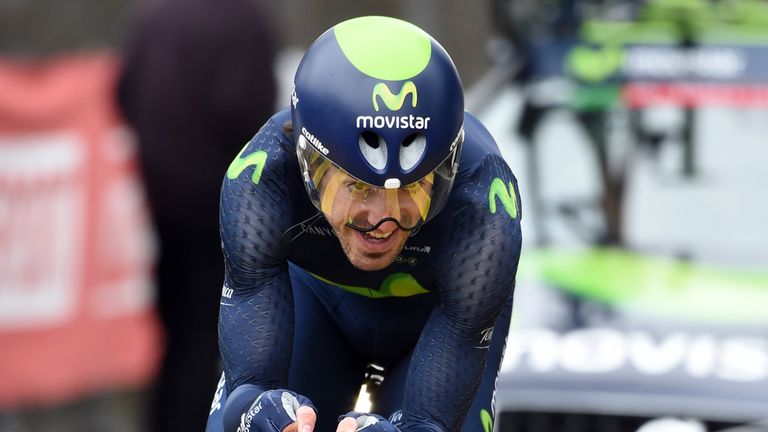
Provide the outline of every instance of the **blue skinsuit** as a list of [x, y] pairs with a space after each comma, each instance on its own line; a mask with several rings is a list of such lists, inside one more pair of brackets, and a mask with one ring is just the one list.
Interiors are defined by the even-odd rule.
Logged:
[[283, 125], [290, 120], [290, 110], [283, 110], [271, 118], [235, 159], [222, 186], [220, 222], [226, 270], [220, 310], [219, 334], [225, 374], [215, 395], [207, 431], [236, 431], [241, 415], [264, 389], [286, 388], [311, 398], [318, 410], [317, 432], [335, 431], [336, 417], [352, 409], [367, 363], [375, 362], [388, 368], [374, 412], [386, 416], [402, 410], [401, 430], [442, 430], [487, 431], [493, 416], [492, 399], [511, 314], [513, 289], [521, 245], [519, 193], [515, 179], [487, 130], [472, 115], [465, 114], [465, 139], [460, 165], [449, 200], [442, 212], [408, 239], [406, 246], [393, 264], [380, 271], [361, 271], [350, 264], [327, 221], [310, 202], [301, 179], [292, 136], [284, 132]]

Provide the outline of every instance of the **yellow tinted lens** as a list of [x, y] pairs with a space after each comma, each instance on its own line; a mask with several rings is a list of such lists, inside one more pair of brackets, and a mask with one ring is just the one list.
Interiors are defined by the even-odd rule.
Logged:
[[422, 220], [426, 220], [431, 202], [431, 195], [430, 195], [432, 184], [434, 177], [434, 173], [431, 173], [420, 181], [418, 181], [406, 186], [408, 192], [411, 198], [418, 209]]
[[362, 228], [372, 227], [379, 221], [386, 218], [394, 218], [404, 227], [412, 227], [418, 224], [419, 220], [426, 220], [430, 208], [434, 174], [430, 174], [421, 180], [397, 189], [387, 189], [373, 186], [353, 178], [327, 160], [321, 158], [315, 160], [311, 169], [311, 176], [319, 194], [320, 210], [333, 220], [341, 220]]
[[326, 173], [328, 169], [331, 165], [331, 162], [327, 160], [322, 160], [314, 171], [312, 175], [312, 179], [315, 185], [319, 185], [323, 177]]
[[338, 192], [343, 182], [348, 176], [343, 172], [339, 170], [335, 170], [331, 175], [324, 187], [322, 189], [321, 211], [329, 215], [332, 211], [332, 207]]

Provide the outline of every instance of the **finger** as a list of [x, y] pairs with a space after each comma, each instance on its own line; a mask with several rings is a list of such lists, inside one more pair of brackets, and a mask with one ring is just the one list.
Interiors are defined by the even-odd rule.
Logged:
[[356, 420], [350, 417], [345, 417], [339, 424], [336, 432], [355, 432], [357, 428], [357, 424]]
[[298, 425], [298, 432], [312, 432], [315, 426], [317, 418], [315, 411], [311, 407], [307, 406], [300, 406], [296, 412], [297, 421]]
[[284, 428], [282, 432], [298, 432], [298, 424], [297, 422], [293, 422]]

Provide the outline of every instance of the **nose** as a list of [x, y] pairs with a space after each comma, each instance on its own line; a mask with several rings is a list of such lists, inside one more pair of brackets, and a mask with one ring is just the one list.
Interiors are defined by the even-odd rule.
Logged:
[[[369, 197], [368, 203], [368, 221], [372, 227], [382, 220], [388, 218], [400, 219], [400, 212], [397, 191], [386, 190], [384, 193], [378, 193], [373, 197]], [[398, 228], [394, 222], [390, 221], [385, 221], [377, 230], [384, 232], [391, 232]]]

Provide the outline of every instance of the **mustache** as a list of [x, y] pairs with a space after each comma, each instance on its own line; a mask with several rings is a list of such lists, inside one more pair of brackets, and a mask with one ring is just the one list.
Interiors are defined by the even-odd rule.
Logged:
[[397, 225], [400, 230], [408, 232], [414, 231], [418, 231], [422, 223], [421, 219], [415, 226], [409, 228], [405, 227], [396, 219], [391, 217], [381, 219], [378, 223], [369, 228], [360, 227], [348, 222], [345, 225], [350, 228], [363, 233], [367, 233], [373, 231], [377, 229], [386, 222], [392, 222]]

